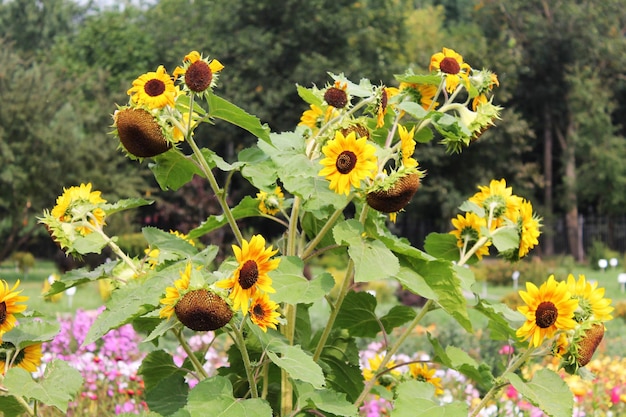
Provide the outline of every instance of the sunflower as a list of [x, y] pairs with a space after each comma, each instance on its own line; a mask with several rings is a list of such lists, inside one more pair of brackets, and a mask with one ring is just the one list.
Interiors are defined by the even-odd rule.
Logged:
[[159, 312], [159, 317], [169, 319], [174, 312], [174, 308], [183, 294], [188, 290], [191, 276], [191, 263], [188, 263], [184, 271], [180, 272], [180, 278], [174, 282], [174, 287], [166, 287], [166, 296], [160, 300], [160, 303], [164, 305]]
[[263, 213], [269, 215], [274, 215], [279, 212], [282, 206], [284, 199], [284, 195], [280, 187], [276, 187], [272, 193], [268, 193], [264, 191], [259, 191], [256, 196], [259, 201], [259, 210]]
[[442, 52], [439, 52], [432, 55], [430, 64], [429, 71], [437, 70], [445, 76], [446, 89], [450, 94], [456, 89], [460, 81], [462, 80], [467, 88], [469, 88], [469, 73], [471, 69], [470, 65], [464, 62], [462, 56], [453, 50], [444, 47]]
[[131, 97], [131, 101], [135, 104], [141, 106], [146, 106], [150, 109], [161, 109], [167, 105], [174, 107], [177, 91], [171, 78], [161, 64], [155, 72], [149, 72], [142, 75], [132, 82], [133, 86], [127, 92]]
[[415, 126], [408, 132], [405, 126], [399, 125], [398, 130], [401, 141], [401, 147], [400, 151], [402, 159], [402, 165], [407, 168], [413, 168], [418, 166], [418, 162], [412, 157], [414, 153], [416, 144], [414, 138]]
[[278, 304], [270, 300], [267, 293], [257, 292], [252, 298], [249, 310], [251, 320], [265, 332], [267, 331], [267, 327], [275, 329], [278, 322], [278, 318], [280, 317], [280, 313], [276, 311], [278, 308]]
[[436, 371], [435, 369], [431, 369], [424, 363], [410, 363], [409, 366], [409, 373], [414, 379], [432, 384], [435, 388], [435, 394], [440, 396], [444, 392], [442, 387], [441, 378], [434, 376]]
[[579, 305], [579, 311], [576, 315], [576, 319], [580, 322], [590, 319], [601, 321], [607, 321], [613, 318], [611, 314], [614, 308], [611, 305], [611, 299], [604, 298], [605, 292], [605, 288], [597, 288], [598, 283], [587, 281], [585, 275], [580, 275], [577, 281], [571, 273], [567, 278], [567, 283], [568, 289], [574, 298], [578, 299]]
[[426, 84], [421, 84], [401, 82], [399, 86], [399, 90], [404, 92], [416, 103], [422, 106], [423, 110], [435, 109], [439, 104], [438, 102], [433, 102], [434, 98], [437, 93], [437, 86]]
[[329, 141], [322, 149], [322, 151], [326, 157], [319, 162], [325, 167], [317, 174], [326, 177], [330, 182], [330, 189], [339, 194], [349, 195], [351, 186], [359, 187], [361, 180], [372, 177], [377, 167], [376, 157], [375, 154], [376, 150], [374, 146], [368, 143], [365, 137], [357, 139], [354, 131], [345, 136], [340, 131], [336, 131], [334, 139]]
[[233, 306], [234, 310], [241, 309], [244, 314], [247, 314], [249, 301], [258, 291], [271, 293], [276, 292], [272, 286], [272, 280], [268, 275], [269, 272], [276, 269], [280, 263], [280, 259], [269, 259], [279, 251], [273, 250], [272, 246], [265, 248], [265, 239], [260, 235], [253, 235], [249, 242], [244, 239], [241, 247], [234, 245], [232, 247], [235, 257], [239, 265], [233, 273], [231, 278], [217, 282], [216, 286], [232, 290], [229, 296], [233, 301]]
[[16, 320], [14, 314], [23, 312], [28, 307], [23, 304], [16, 304], [18, 303], [27, 301], [29, 297], [19, 295], [23, 290], [17, 291], [16, 290], [20, 283], [19, 279], [10, 290], [8, 283], [4, 280], [0, 280], [0, 336], [4, 333], [9, 331], [15, 326]]
[[[362, 373], [365, 380], [368, 381], [377, 376], [378, 373], [381, 372], [380, 366], [385, 355], [383, 354], [378, 354], [374, 357], [368, 359], [368, 368], [363, 369]], [[402, 374], [396, 369], [395, 370], [396, 365], [395, 361], [392, 359], [387, 362], [387, 369], [391, 369], [388, 373], [393, 377], [398, 377]], [[380, 380], [379, 380], [379, 382], [385, 382]]]
[[333, 86], [327, 88], [324, 94], [324, 99], [328, 105], [338, 109], [344, 108], [349, 103], [350, 99], [347, 93], [347, 83], [343, 83], [337, 79]]
[[524, 340], [529, 339], [530, 346], [539, 347], [545, 338], [552, 338], [560, 330], [570, 330], [575, 328], [577, 324], [574, 318], [574, 313], [578, 307], [578, 299], [572, 297], [565, 282], [557, 282], [552, 274], [538, 289], [531, 281], [526, 283], [526, 291], [519, 291], [520, 298], [527, 304], [517, 308], [526, 318], [525, 323], [517, 330], [516, 335]]
[[0, 373], [4, 374], [5, 372], [7, 357], [7, 353], [9, 353], [10, 366], [13, 367], [17, 366], [29, 372], [36, 372], [38, 367], [41, 363], [42, 353], [42, 343], [36, 343], [25, 347], [14, 354], [15, 350], [15, 345], [9, 342], [0, 343]]
[[518, 228], [520, 235], [520, 241], [518, 253], [518, 257], [521, 258], [528, 254], [531, 249], [538, 244], [538, 238], [540, 235], [540, 220], [535, 216], [533, 214], [532, 204], [528, 201], [522, 200], [519, 207]]
[[502, 179], [500, 180], [491, 180], [489, 186], [478, 186], [480, 191], [469, 198], [469, 201], [476, 204], [481, 207], [489, 214], [493, 220], [490, 225], [491, 229], [499, 227], [503, 222], [503, 217], [507, 217], [514, 222], [518, 217], [519, 210], [522, 200], [521, 198], [512, 194], [512, 187], [506, 187], [506, 181]]
[[222, 63], [215, 59], [210, 60], [202, 57], [200, 53], [196, 51], [192, 51], [183, 58], [183, 67], [178, 67], [174, 70], [173, 74], [175, 78], [183, 76], [186, 87], [190, 90], [194, 92], [200, 93], [211, 87], [215, 86], [217, 79], [217, 74], [225, 67]]
[[[486, 226], [486, 219], [472, 212], [467, 212], [464, 216], [459, 214], [456, 218], [451, 220], [452, 225], [456, 228], [449, 233], [457, 237], [457, 246], [465, 252], [471, 248], [481, 237], [481, 228]], [[479, 260], [484, 256], [489, 254], [489, 247], [492, 243], [488, 240], [484, 245], [477, 249], [475, 254]]]
[[[102, 204], [107, 202], [101, 196], [101, 191], [91, 191], [92, 185], [90, 182], [79, 186], [73, 186], [67, 189], [65, 187], [63, 194], [57, 198], [55, 207], [51, 210], [51, 215], [60, 221], [69, 223], [73, 221], [76, 212], [80, 213], [81, 206]], [[95, 226], [101, 226], [105, 224], [105, 211], [98, 207], [91, 210], [88, 215], [90, 223]], [[92, 231], [88, 226], [80, 226], [75, 229], [83, 236], [89, 235]]]

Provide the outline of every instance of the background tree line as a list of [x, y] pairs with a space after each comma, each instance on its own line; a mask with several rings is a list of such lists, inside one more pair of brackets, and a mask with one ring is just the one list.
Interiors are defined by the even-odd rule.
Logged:
[[[489, 67], [497, 73], [501, 84], [496, 93], [497, 103], [505, 107], [501, 121], [462, 154], [448, 156], [437, 143], [419, 147], [416, 156], [428, 175], [407, 211], [399, 216], [397, 231], [419, 246], [427, 231], [446, 231], [459, 203], [491, 178], [506, 178], [518, 194], [532, 200], [546, 224], [541, 249], [546, 256], [554, 252], [552, 224], [565, 217], [569, 252], [580, 261], [584, 256], [578, 220], [580, 214], [598, 214], [615, 218], [626, 214], [626, 146], [623, 117], [626, 111], [626, 14], [621, 0], [570, 1], [520, 0], [309, 0], [162, 0], [143, 3], [127, 1], [115, 7], [67, 0], [0, 0], [0, 260], [21, 248], [43, 255], [52, 252], [50, 241], [36, 219], [43, 209], [52, 207], [63, 187], [89, 181], [109, 199], [145, 195], [160, 202], [138, 213], [136, 218], [111, 219], [116, 233], [135, 232], [145, 223], [185, 231], [201, 222], [218, 208], [207, 191], [192, 183], [171, 196], [161, 195], [148, 169], [123, 157], [110, 133], [114, 105], [127, 103], [126, 91], [137, 76], [162, 64], [172, 70], [188, 52], [195, 49], [220, 60], [227, 67], [220, 75], [219, 94], [256, 115], [275, 131], [293, 130], [306, 106], [296, 94], [295, 84], [324, 86], [330, 80], [326, 72], [343, 73], [354, 81], [363, 78], [393, 86], [393, 75], [409, 68], [426, 70], [431, 55], [445, 46], [457, 50], [473, 67]], [[239, 150], [255, 141], [237, 130], [221, 125], [199, 131], [197, 139], [232, 161]], [[193, 212], [180, 211], [179, 199], [198, 201]], [[234, 180], [235, 197], [256, 192], [239, 187]]]

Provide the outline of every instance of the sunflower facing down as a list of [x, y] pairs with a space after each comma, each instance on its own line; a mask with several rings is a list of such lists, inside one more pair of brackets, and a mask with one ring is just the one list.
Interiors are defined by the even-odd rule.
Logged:
[[[84, 214], [82, 207], [86, 207], [103, 203], [107, 201], [101, 197], [101, 191], [91, 191], [92, 187], [91, 183], [78, 185], [68, 188], [64, 188], [63, 194], [57, 198], [55, 207], [51, 210], [50, 214], [55, 218], [62, 222], [69, 223], [75, 220], [75, 215], [80, 214]], [[87, 216], [90, 218], [89, 222], [95, 226], [103, 226], [105, 223], [105, 213], [103, 209], [98, 207], [91, 210]], [[86, 226], [79, 226], [75, 229], [84, 237], [92, 232], [90, 228]]]
[[278, 323], [278, 318], [280, 317], [280, 313], [276, 311], [278, 308], [278, 304], [271, 300], [269, 298], [268, 294], [263, 292], [257, 292], [253, 297], [250, 304], [249, 312], [251, 320], [265, 332], [266, 332], [268, 327], [275, 329]]
[[489, 226], [493, 229], [500, 226], [504, 222], [503, 218], [506, 217], [513, 221], [517, 219], [518, 213], [522, 200], [520, 197], [512, 194], [512, 188], [506, 186], [506, 182], [504, 179], [498, 180], [493, 179], [488, 186], [479, 186], [479, 191], [470, 198], [469, 201], [478, 205], [483, 208], [488, 215], [490, 214], [493, 220]]
[[519, 291], [519, 295], [526, 304], [517, 308], [526, 318], [525, 323], [517, 330], [516, 335], [524, 340], [528, 340], [531, 347], [539, 347], [546, 338], [552, 338], [560, 330], [570, 330], [576, 327], [574, 315], [579, 303], [577, 299], [572, 297], [565, 282], [557, 282], [552, 274], [538, 289], [531, 281], [526, 283], [527, 291]]
[[611, 305], [612, 299], [604, 298], [605, 292], [605, 288], [597, 288], [598, 283], [587, 281], [585, 275], [580, 275], [577, 281], [571, 273], [567, 278], [567, 283], [568, 289], [574, 298], [578, 299], [579, 303], [579, 307], [575, 319], [579, 322], [591, 319], [599, 321], [608, 321], [613, 318], [611, 313], [614, 309]]
[[2, 334], [7, 332], [15, 326], [16, 320], [14, 314], [23, 312], [28, 307], [25, 305], [16, 303], [27, 301], [29, 297], [25, 296], [20, 296], [21, 290], [16, 292], [16, 290], [20, 283], [19, 279], [10, 290], [8, 283], [4, 280], [0, 280], [0, 341]]
[[336, 131], [334, 139], [327, 142], [322, 151], [326, 157], [319, 162], [325, 167], [319, 171], [318, 175], [323, 176], [330, 181], [330, 189], [339, 194], [349, 195], [352, 186], [359, 187], [362, 180], [366, 178], [371, 178], [377, 168], [376, 156], [375, 155], [376, 150], [374, 146], [368, 143], [366, 137], [356, 139], [356, 132], [351, 132], [345, 137], [340, 131]]
[[25, 347], [15, 353], [15, 346], [9, 342], [0, 343], [0, 373], [4, 375], [6, 368], [7, 356], [9, 356], [10, 364], [11, 367], [19, 367], [29, 372], [37, 372], [37, 367], [41, 364], [42, 352], [42, 343], [36, 343]]
[[151, 109], [161, 109], [167, 105], [174, 107], [177, 91], [171, 78], [167, 73], [164, 67], [160, 65], [156, 72], [149, 72], [142, 75], [133, 81], [133, 86], [126, 93], [131, 96], [131, 101], [135, 104], [141, 106], [145, 106]]
[[229, 297], [233, 300], [233, 310], [241, 309], [245, 316], [248, 311], [249, 300], [259, 291], [270, 293], [276, 292], [272, 286], [272, 280], [267, 273], [276, 269], [280, 263], [280, 259], [269, 259], [279, 251], [273, 250], [272, 246], [265, 248], [265, 239], [260, 235], [253, 235], [249, 242], [244, 239], [240, 248], [234, 244], [232, 247], [235, 257], [239, 265], [233, 273], [231, 278], [216, 283], [217, 286], [222, 288], [231, 289]]

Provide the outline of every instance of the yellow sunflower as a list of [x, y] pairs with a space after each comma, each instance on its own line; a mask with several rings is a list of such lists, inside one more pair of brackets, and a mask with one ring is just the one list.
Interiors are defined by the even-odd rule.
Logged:
[[398, 90], [406, 92], [411, 99], [417, 104], [421, 105], [424, 110], [435, 109], [440, 104], [437, 102], [433, 102], [434, 98], [437, 93], [437, 86], [425, 84], [420, 84], [401, 82]]
[[280, 263], [280, 259], [269, 259], [279, 251], [273, 250], [272, 246], [265, 248], [265, 239], [260, 235], [253, 235], [249, 242], [244, 239], [241, 247], [234, 245], [232, 247], [235, 257], [239, 265], [233, 273], [231, 278], [217, 282], [217, 286], [222, 288], [231, 289], [229, 297], [233, 300], [233, 309], [237, 311], [240, 307], [244, 315], [247, 314], [249, 301], [258, 291], [271, 293], [276, 292], [272, 286], [272, 280], [267, 273], [276, 269]]
[[23, 304], [16, 304], [18, 303], [27, 301], [29, 297], [19, 295], [23, 290], [17, 291], [16, 290], [20, 283], [19, 279], [11, 289], [9, 289], [9, 285], [5, 280], [0, 280], [0, 336], [4, 333], [9, 331], [16, 325], [16, 319], [14, 314], [23, 312], [28, 307]]
[[611, 313], [614, 309], [611, 305], [612, 299], [604, 298], [605, 292], [605, 288], [597, 288], [598, 283], [587, 281], [585, 275], [580, 275], [577, 281], [571, 273], [567, 278], [567, 283], [568, 289], [574, 298], [578, 299], [579, 305], [579, 311], [576, 316], [578, 322], [590, 319], [601, 321], [607, 321], [613, 318]]
[[217, 74], [225, 67], [222, 63], [215, 59], [210, 60], [202, 57], [200, 53], [196, 51], [192, 51], [183, 58], [183, 67], [178, 67], [174, 70], [173, 74], [175, 78], [183, 76], [186, 87], [191, 91], [200, 93], [211, 87], [215, 86], [217, 79]]
[[445, 76], [446, 90], [451, 94], [457, 87], [460, 81], [463, 81], [466, 87], [469, 88], [469, 75], [471, 68], [469, 64], [465, 63], [462, 56], [453, 50], [444, 47], [442, 52], [439, 52], [432, 55], [429, 70], [430, 71], [436, 70], [441, 72]]
[[444, 392], [442, 387], [441, 378], [435, 376], [436, 369], [431, 369], [424, 363], [413, 363], [409, 364], [409, 373], [414, 379], [432, 384], [435, 388], [435, 394], [440, 396]]
[[526, 305], [521, 306], [517, 308], [526, 318], [525, 323], [517, 330], [516, 335], [524, 340], [529, 340], [530, 346], [540, 347], [544, 339], [551, 338], [560, 330], [570, 330], [575, 328], [577, 324], [574, 318], [574, 313], [578, 307], [579, 301], [572, 297], [565, 282], [557, 282], [552, 274], [538, 289], [531, 281], [526, 283], [526, 291], [519, 291], [520, 296]]
[[506, 186], [506, 181], [502, 179], [500, 180], [491, 180], [489, 186], [477, 186], [481, 190], [468, 199], [469, 201], [476, 204], [484, 209], [488, 216], [490, 212], [493, 220], [491, 223], [491, 229], [498, 227], [503, 223], [503, 217], [506, 217], [513, 221], [517, 221], [520, 206], [522, 202], [521, 198], [512, 194], [512, 188]]
[[[362, 369], [363, 376], [366, 381], [368, 381], [375, 377], [378, 373], [384, 371], [381, 369], [379, 369], [385, 354], [378, 354], [374, 357], [368, 359], [368, 368]], [[387, 369], [393, 369], [388, 373], [392, 376], [398, 377], [402, 374], [396, 369], [395, 370], [396, 364], [392, 358], [387, 364]]]
[[278, 322], [278, 318], [280, 317], [280, 313], [276, 311], [278, 308], [278, 304], [271, 300], [269, 298], [268, 294], [263, 292], [257, 292], [253, 297], [250, 304], [249, 312], [251, 320], [265, 332], [267, 331], [267, 327], [275, 329]]
[[[101, 196], [101, 191], [91, 191], [92, 185], [90, 182], [79, 186], [73, 186], [67, 189], [65, 187], [63, 194], [57, 198], [55, 207], [51, 211], [51, 215], [60, 221], [69, 223], [74, 220], [75, 210], [80, 214], [82, 214], [80, 209], [82, 205], [95, 205], [107, 202]], [[88, 216], [90, 218], [89, 222], [95, 226], [101, 226], [105, 224], [105, 213], [103, 209], [99, 208], [93, 208]], [[80, 226], [75, 229], [84, 237], [92, 232], [87, 226]]]
[[336, 131], [334, 139], [327, 142], [322, 151], [326, 157], [319, 162], [325, 167], [318, 174], [330, 181], [330, 189], [339, 194], [349, 195], [351, 186], [358, 187], [363, 179], [373, 177], [374, 173], [377, 168], [377, 162], [375, 154], [376, 150], [374, 146], [368, 143], [365, 137], [357, 139], [355, 132], [351, 132], [345, 137], [340, 131]]
[[[481, 238], [481, 228], [486, 226], [486, 219], [472, 212], [467, 212], [464, 216], [459, 214], [456, 218], [451, 220], [452, 225], [456, 228], [449, 233], [457, 237], [457, 246], [463, 249], [464, 254]], [[476, 250], [475, 254], [479, 260], [484, 256], [489, 255], [489, 247], [492, 243], [488, 241], [482, 246]]]
[[415, 151], [416, 144], [414, 138], [415, 126], [408, 132], [405, 126], [399, 125], [398, 130], [401, 141], [401, 149], [402, 165], [407, 168], [413, 168], [418, 166], [418, 162], [412, 157]]
[[171, 78], [167, 73], [162, 64], [155, 72], [149, 72], [142, 75], [132, 82], [133, 86], [127, 92], [131, 97], [131, 101], [135, 104], [141, 106], [146, 106], [151, 109], [161, 109], [167, 105], [174, 107], [177, 91]]
[[532, 204], [528, 201], [522, 200], [519, 207], [518, 228], [520, 235], [520, 243], [518, 253], [519, 258], [521, 258], [528, 254], [531, 249], [538, 244], [538, 238], [540, 235], [540, 221], [533, 213]]
[[[29, 372], [36, 372], [38, 367], [41, 363], [42, 353], [42, 343], [36, 343], [25, 347], [15, 353], [15, 346], [9, 342], [0, 343], [0, 350], [6, 350], [9, 354], [10, 366], [13, 367], [17, 366]], [[0, 373], [5, 374], [7, 356], [7, 352], [0, 352]]]
[[174, 287], [166, 287], [166, 296], [160, 300], [160, 303], [164, 305], [159, 312], [159, 317], [169, 319], [174, 312], [174, 309], [177, 303], [183, 294], [189, 287], [191, 275], [191, 263], [188, 263], [184, 271], [180, 271], [180, 278], [174, 282]]
[[385, 87], [381, 89], [381, 94], [379, 102], [377, 109], [377, 121], [376, 128], [381, 128], [384, 124], [384, 119], [386, 114], [388, 110], [389, 100], [399, 92], [398, 88], [390, 87]]
[[284, 199], [284, 195], [280, 187], [276, 187], [272, 193], [268, 193], [264, 191], [259, 191], [256, 196], [259, 201], [259, 210], [263, 213], [269, 215], [274, 215], [279, 212], [282, 206]]

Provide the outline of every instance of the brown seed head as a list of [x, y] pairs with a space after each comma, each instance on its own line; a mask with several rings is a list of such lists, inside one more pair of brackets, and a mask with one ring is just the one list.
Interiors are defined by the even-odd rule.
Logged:
[[358, 124], [353, 124], [346, 128], [341, 129], [340, 131], [346, 138], [351, 132], [355, 132], [356, 138], [366, 137], [368, 138], [370, 137], [370, 133], [368, 129], [364, 125]]
[[580, 367], [587, 365], [590, 361], [595, 351], [603, 338], [604, 332], [604, 325], [602, 324], [596, 323], [586, 330], [584, 335], [577, 345], [577, 349], [578, 355], [577, 362]]
[[445, 57], [440, 63], [440, 67], [441, 71], [445, 73], [454, 75], [459, 73], [461, 68], [460, 67], [459, 63], [453, 58], [449, 57]]
[[233, 316], [232, 309], [223, 298], [216, 294], [205, 289], [199, 289], [188, 292], [179, 300], [174, 309], [177, 317], [184, 325], [190, 329], [197, 331], [210, 331], [219, 329], [229, 323]]
[[344, 108], [347, 104], [348, 100], [346, 91], [342, 89], [335, 87], [329, 87], [324, 95], [324, 100], [330, 105], [336, 108]]
[[160, 125], [149, 112], [143, 109], [133, 109], [127, 108], [118, 111], [115, 116], [115, 123], [121, 143], [128, 153], [140, 158], [156, 156], [168, 150], [171, 146], [163, 134]]
[[185, 73], [185, 83], [191, 91], [197, 92], [201, 92], [205, 90], [210, 86], [213, 76], [213, 72], [207, 63], [202, 60], [197, 60], [188, 67]]
[[412, 173], [399, 178], [388, 190], [377, 190], [368, 193], [366, 197], [368, 205], [378, 211], [385, 213], [395, 213], [402, 209], [409, 203], [419, 187], [420, 183], [420, 175], [417, 173]]

